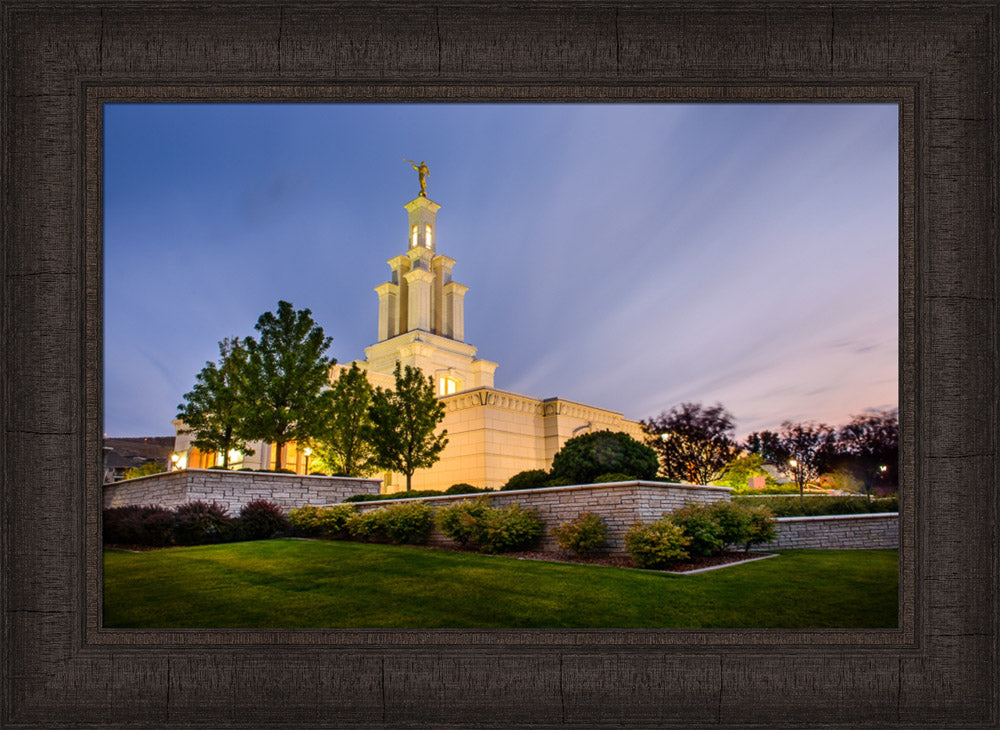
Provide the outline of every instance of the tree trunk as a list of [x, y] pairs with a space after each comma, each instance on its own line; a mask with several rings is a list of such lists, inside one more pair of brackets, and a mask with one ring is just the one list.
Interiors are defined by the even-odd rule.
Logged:
[[411, 481], [412, 473], [407, 473], [406, 476], [406, 490], [407, 492], [411, 491]]

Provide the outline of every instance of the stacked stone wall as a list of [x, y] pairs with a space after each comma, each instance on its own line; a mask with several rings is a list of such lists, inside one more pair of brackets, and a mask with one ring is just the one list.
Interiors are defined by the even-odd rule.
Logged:
[[898, 513], [867, 514], [776, 518], [778, 540], [759, 549], [774, 549], [899, 549], [899, 518]]
[[356, 494], [378, 494], [381, 484], [380, 479], [363, 479], [344, 477], [330, 477], [215, 470], [187, 469], [118, 482], [104, 487], [103, 503], [105, 508], [137, 504], [142, 505], [154, 504], [169, 508], [194, 500], [219, 503], [235, 516], [244, 505], [257, 500], [265, 500], [278, 504], [285, 511], [308, 504], [327, 504], [341, 501]]
[[[604, 518], [608, 528], [609, 552], [616, 554], [624, 554], [624, 534], [637, 521], [652, 521], [688, 503], [707, 503], [722, 500], [728, 501], [732, 490], [725, 487], [712, 487], [634, 481], [628, 482], [521, 490], [424, 498], [420, 500], [435, 508], [485, 496], [493, 506], [501, 507], [514, 503], [536, 510], [546, 526], [546, 532], [539, 547], [544, 550], [554, 550], [559, 548], [549, 533], [549, 528], [571, 520], [583, 512], [593, 512]], [[367, 511], [408, 500], [399, 500], [358, 503], [359, 511]], [[435, 527], [430, 538], [430, 544], [444, 546], [454, 544]]]

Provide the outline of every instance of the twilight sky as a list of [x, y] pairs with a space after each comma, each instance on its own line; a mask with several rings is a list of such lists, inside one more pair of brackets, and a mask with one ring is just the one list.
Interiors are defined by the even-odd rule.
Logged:
[[480, 357], [498, 362], [495, 387], [537, 397], [557, 396], [645, 418], [685, 401], [723, 404], [736, 418], [738, 436], [788, 420], [814, 420], [839, 425], [864, 409], [896, 407], [898, 398], [897, 111], [893, 104], [548, 104], [410, 104], [110, 104], [105, 106], [105, 432], [110, 436], [172, 435], [177, 406], [223, 337], [252, 335], [257, 317], [284, 299], [306, 309], [334, 340], [330, 353], [342, 364], [360, 358], [377, 336], [377, 285], [389, 278], [388, 259], [407, 250], [406, 203], [418, 193], [417, 175], [402, 158], [428, 162], [428, 197], [439, 204], [436, 249], [457, 260], [452, 276], [468, 287], [464, 332]]

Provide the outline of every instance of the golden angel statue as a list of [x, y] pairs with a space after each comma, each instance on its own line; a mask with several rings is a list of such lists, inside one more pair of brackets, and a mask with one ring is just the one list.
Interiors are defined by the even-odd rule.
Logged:
[[422, 161], [418, 164], [411, 160], [404, 158], [404, 161], [409, 162], [413, 168], [418, 172], [420, 189], [419, 196], [426, 197], [426, 178], [429, 173], [426, 163]]

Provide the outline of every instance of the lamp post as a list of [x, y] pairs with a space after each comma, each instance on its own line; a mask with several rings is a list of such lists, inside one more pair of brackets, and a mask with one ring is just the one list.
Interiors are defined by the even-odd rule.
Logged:
[[170, 458], [171, 462], [171, 470], [176, 470], [178, 467], [178, 463], [180, 459], [180, 455], [176, 453], [173, 453]]
[[306, 447], [302, 450], [305, 456], [305, 475], [309, 475], [309, 458], [312, 452], [310, 447]]
[[793, 469], [794, 477], [797, 485], [800, 491], [800, 499], [804, 498], [804, 491], [803, 484], [799, 467], [799, 463], [796, 458], [791, 458], [788, 463]]

